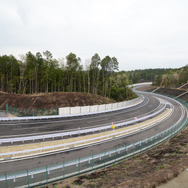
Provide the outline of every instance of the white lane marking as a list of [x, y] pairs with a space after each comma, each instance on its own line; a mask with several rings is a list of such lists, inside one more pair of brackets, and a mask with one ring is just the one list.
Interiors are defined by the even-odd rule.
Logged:
[[[25, 121], [26, 122], [21, 122], [19, 123], [27, 123], [26, 125], [30, 125], [34, 124], [32, 125], [39, 124], [43, 124], [47, 123], [50, 124], [60, 122], [75, 121], [83, 120], [84, 119], [84, 120], [87, 119], [85, 120], [89, 119], [96, 118], [96, 117], [93, 117], [84, 116], [84, 118], [79, 118], [78, 117], [78, 116], [74, 117], [63, 117], [63, 119], [61, 120], [55, 121], [49, 122], [51, 121], [43, 121], [39, 122], [39, 121], [35, 123], [31, 122], [32, 123], [28, 123]], [[148, 98], [147, 101], [148, 99], [147, 103], [141, 106], [136, 108], [137, 104], [136, 106], [131, 106], [127, 108], [123, 109], [124, 110], [128, 110], [125, 112], [121, 112], [120, 113], [121, 109], [118, 110], [118, 109], [114, 111], [109, 112], [110, 113], [112, 112], [114, 116], [116, 114], [121, 114], [131, 111], [136, 110], [134, 109], [130, 109], [134, 107], [137, 109], [141, 108], [143, 106], [147, 105], [147, 104], [149, 100]], [[103, 115], [98, 115], [99, 114], [101, 113], [96, 114], [92, 114], [91, 115], [91, 116], [95, 115], [93, 116], [97, 115], [97, 116], [97, 118], [105, 117], [108, 117], [112, 115], [110, 114], [108, 114], [108, 112], [104, 113], [104, 112], [101, 114], [105, 114]], [[16, 122], [18, 123], [7, 124], [10, 125], [20, 125], [18, 124], [19, 122], [19, 121]], [[78, 118], [78, 119], [74, 119], [66, 120], [66, 118]], [[6, 124], [0, 124], [0, 126], [3, 125], [8, 125]], [[144, 102], [143, 100], [142, 103]], [[82, 117], [81, 115], [80, 117]]]
[[[153, 126], [157, 123], [161, 122], [172, 114], [173, 110], [171, 108], [168, 113], [163, 115], [162, 117], [155, 119], [151, 122], [141, 125], [137, 126], [137, 127], [126, 130], [125, 130], [115, 133], [117, 135], [114, 137], [120, 137], [122, 134], [122, 136], [125, 135], [125, 136], [130, 134], [134, 132], [137, 132], [142, 131], [146, 128], [148, 127], [148, 128]], [[94, 143], [99, 143], [104, 140], [109, 140], [109, 136], [110, 137], [114, 135], [113, 133], [108, 135], [97, 137], [95, 139], [95, 136], [92, 140], [88, 139], [90, 140], [84, 140], [79, 142], [77, 141], [70, 144], [75, 144], [77, 145], [73, 147], [77, 147], [84, 145], [89, 145], [84, 143], [88, 141], [92, 141], [91, 144]], [[37, 151], [40, 150], [38, 151], [48, 149], [50, 148], [48, 148], [44, 147], [42, 148], [38, 148]], [[54, 147], [59, 148], [57, 147], [61, 147], [63, 146], [62, 144], [60, 145], [52, 146], [52, 148]], [[55, 151], [62, 150], [62, 148], [60, 149], [52, 150]], [[22, 152], [26, 153], [29, 152], [26, 150]], [[95, 141], [99, 139], [100, 137], [100, 141]], [[49, 151], [47, 152], [42, 152], [45, 153], [49, 153]], [[37, 155], [35, 154], [28, 154], [31, 155]], [[23, 156], [17, 156], [19, 157], [15, 157], [18, 158]], [[69, 146], [68, 146], [69, 148], [71, 147]], [[50, 152], [52, 152], [51, 150]]]
[[[24, 136], [28, 136], [26, 135], [30, 136], [35, 135], [39, 135], [49, 133], [56, 133], [62, 131], [62, 130], [58, 131], [48, 132], [39, 133], [25, 134], [21, 134]], [[147, 102], [143, 105], [139, 106], [141, 107], [135, 108], [138, 109], [148, 104], [149, 100], [147, 97]], [[56, 122], [61, 122], [64, 121], [62, 122], [71, 121], [79, 121], [77, 120], [61, 120], [63, 121], [58, 121]], [[89, 118], [84, 118], [78, 120], [92, 119], [97, 117], [87, 117]], [[134, 110], [135, 109], [131, 109], [125, 112], [120, 112], [120, 113], [124, 114], [122, 113], [126, 113]], [[37, 124], [41, 122], [38, 122], [36, 123], [28, 123], [27, 125], [33, 124]], [[76, 129], [66, 129], [66, 131], [74, 130], [78, 130]], [[17, 124], [7, 124], [10, 125], [19, 125]], [[17, 135], [10, 135], [13, 136], [20, 136], [19, 134]], [[28, 128], [23, 128], [19, 130], [27, 129]], [[97, 116], [99, 117], [103, 117], [105, 116]], [[8, 137], [6, 136], [2, 136], [2, 138], [4, 137]], [[107, 117], [112, 115], [109, 115], [105, 117]], [[51, 122], [53, 123], [57, 121], [55, 121]], [[43, 123], [48, 123], [46, 122], [42, 122]], [[91, 128], [89, 127], [84, 127], [87, 128]], [[105, 125], [104, 123], [103, 125]], [[99, 126], [101, 126], [100, 124]]]
[[[167, 99], [176, 103], [177, 104], [179, 104], [180, 109], [182, 113], [181, 112], [181, 116], [177, 123], [179, 123], [184, 117], [182, 116], [185, 116], [186, 108], [187, 107], [183, 107], [185, 106], [178, 101], [172, 98], [168, 97], [164, 95], [153, 93], [152, 92], [152, 95], [159, 96], [163, 98], [167, 98]], [[147, 92], [139, 91], [137, 92], [142, 93], [150, 94], [151, 96], [151, 93]]]
[[[138, 131], [132, 132], [128, 134], [124, 135], [122, 135], [118, 137], [117, 136], [109, 139], [107, 140], [105, 140], [98, 142], [91, 143], [87, 145], [81, 145], [77, 147], [69, 148], [68, 148], [64, 150], [60, 149], [55, 151], [52, 151], [47, 153], [33, 154], [26, 156], [22, 158], [18, 157], [17, 159], [16, 157], [10, 160], [6, 161], [0, 161], [0, 165], [2, 163], [7, 163], [16, 161], [25, 160], [36, 158], [43, 157], [51, 155], [73, 151], [75, 150], [84, 148], [97, 145], [111, 141], [120, 139], [126, 137], [131, 136], [129, 135], [134, 135], [144, 131], [145, 130], [152, 128], [160, 124], [165, 121], [165, 120], [169, 118], [167, 117], [163, 119], [161, 120], [163, 121], [157, 122], [153, 125], [148, 127], [146, 127], [143, 129], [138, 129]], [[171, 111], [170, 116], [173, 114]]]
[[[63, 117], [57, 115], [56, 119], [59, 119], [60, 117], [61, 120], [57, 121], [54, 121], [51, 123], [56, 122], [60, 122], [65, 121], [61, 119], [64, 118], [75, 118], [84, 117], [82, 116], [87, 117], [82, 119], [86, 119], [91, 118], [86, 116], [88, 116], [99, 115], [99, 117], [103, 117], [108, 113], [113, 112], [115, 114], [120, 112], [117, 111], [129, 109], [143, 103], [145, 99], [145, 97], [144, 96], [140, 96], [143, 98], [141, 99], [135, 103], [127, 106], [125, 107], [109, 110], [105, 111], [97, 112], [89, 114], [75, 114], [75, 115], [73, 114], [69, 116], [61, 116]], [[42, 120], [44, 120], [44, 121], [39, 122], [35, 123], [29, 123], [27, 124], [32, 124], [45, 123], [45, 121], [45, 119], [47, 123], [49, 119], [50, 120], [54, 118], [47, 118]], [[24, 123], [27, 123], [28, 120], [40, 120], [42, 119], [34, 119], [30, 118], [32, 119], [28, 119], [24, 120], [23, 118]], [[10, 121], [16, 120], [17, 119], [10, 119]], [[14, 124], [8, 124], [11, 125], [17, 125], [16, 123]], [[18, 120], [16, 121], [18, 122], [23, 120]], [[101, 115], [101, 116], [98, 114], [103, 114], [105, 115]], [[71, 121], [69, 120], [65, 120], [66, 121]], [[6, 124], [1, 124], [4, 125], [8, 125]], [[111, 115], [106, 115], [109, 116]], [[93, 118], [95, 118], [94, 116]]]
[[[70, 135], [68, 134], [72, 135], [71, 132], [67, 132], [66, 131], [66, 135], [65, 134], [65, 133], [57, 133], [59, 134], [63, 134], [61, 135], [54, 135], [50, 134], [48, 135], [36, 136], [32, 137], [30, 136], [26, 138], [27, 137], [11, 138], [7, 138], [8, 140], [6, 141], [10, 140], [8, 141], [12, 143], [14, 142], [23, 141], [21, 142], [25, 141], [29, 141], [43, 139], [43, 140], [48, 138], [61, 137], [63, 136]], [[153, 114], [151, 114], [147, 117], [148, 116], [140, 118], [139, 117], [138, 122], [139, 120], [148, 119], [150, 115], [150, 117], [154, 117], [156, 113], [157, 114], [158, 114], [163, 111], [166, 106], [165, 104], [163, 107], [163, 108]], [[130, 121], [132, 122], [125, 122], [118, 124], [116, 122], [116, 126], [123, 126], [123, 128], [125, 124], [136, 123], [134, 119], [132, 120]], [[111, 129], [111, 125], [108, 125], [102, 128], [102, 130], [105, 130], [103, 131], [110, 129]], [[93, 131], [95, 130], [95, 132], [101, 130], [101, 127], [97, 129], [99, 129], [100, 130], [96, 130], [96, 126]], [[78, 130], [76, 130], [76, 135], [79, 134], [80, 131]], [[86, 133], [85, 131], [89, 129], [85, 129], [84, 129], [82, 133], [83, 133], [87, 134]], [[4, 139], [0, 140], [2, 144], [4, 141], [2, 140]], [[91, 129], [90, 127], [89, 131], [90, 130], [89, 132], [91, 132]], [[75, 136], [75, 133], [74, 134]], [[39, 138], [36, 138], [37, 137]], [[22, 140], [23, 139], [25, 140]]]
[[[34, 158], [36, 158], [45, 156], [50, 155], [53, 153], [49, 153], [47, 154], [42, 155], [42, 154], [34, 156], [31, 156], [23, 158], [16, 159], [12, 159], [8, 161], [4, 161], [0, 162], [1, 163], [6, 163], [16, 161], [22, 160], [26, 160], [32, 158], [36, 157]], [[175, 102], [179, 102], [177, 103], [182, 107], [180, 108], [182, 113], [180, 118], [174, 125], [180, 122], [183, 118], [183, 114], [185, 114], [185, 110], [184, 106], [183, 109], [181, 103], [178, 103], [180, 102], [174, 100]], [[75, 150], [74, 148], [64, 151], [61, 151], [55, 152], [52, 154], [56, 154], [65, 152]], [[108, 142], [109, 142], [109, 141], [105, 141], [101, 143]], [[88, 147], [88, 144], [87, 146], [82, 147], [80, 148]], [[113, 140], [117, 139], [118, 138], [114, 138]], [[94, 144], [92, 145], [96, 145], [98, 144]], [[166, 97], [166, 98], [170, 99], [167, 97]], [[160, 124], [162, 123], [157, 123]], [[137, 134], [136, 132], [135, 134]], [[174, 105], [173, 106], [174, 108]]]
[[[98, 125], [90, 127], [83, 127], [85, 128], [81, 130], [85, 130], [85, 129], [94, 127], [95, 128], [107, 125], [109, 124], [100, 124], [102, 125]], [[142, 117], [144, 117], [144, 115], [151, 113], [151, 112], [156, 110], [156, 109], [160, 107], [161, 103], [161, 101], [157, 98], [158, 99], [160, 103], [159, 103], [158, 107], [147, 113], [141, 116]], [[32, 133], [34, 134], [28, 134], [30, 135], [26, 134], [26, 135], [30, 136], [35, 135], [41, 135], [45, 134], [44, 132], [42, 133], [37, 133], [39, 134]], [[63, 130], [59, 131], [51, 132], [46, 132], [46, 133], [50, 133], [50, 134], [54, 133], [58, 133], [56, 132], [61, 133], [62, 131]], [[68, 130], [72, 131], [75, 130], [76, 131], [79, 129], [70, 129], [63, 132], [65, 132], [70, 131]], [[118, 121], [117, 123], [117, 121], [115, 122], [116, 124], [119, 123], [124, 122], [123, 119], [122, 121]], [[14, 136], [18, 136], [16, 135], [10, 135], [13, 137]], [[5, 137], [4, 138], [6, 137], [7, 139], [7, 136], [4, 136], [2, 137], [1, 138]], [[23, 137], [25, 135], [19, 135]], [[148, 103], [149, 99], [148, 99], [147, 103]], [[131, 117], [130, 120], [132, 119]]]

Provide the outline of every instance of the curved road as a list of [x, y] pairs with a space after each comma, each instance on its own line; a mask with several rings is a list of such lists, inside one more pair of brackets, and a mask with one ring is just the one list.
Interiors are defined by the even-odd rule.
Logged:
[[[145, 93], [141, 93], [145, 98], [144, 102], [138, 105], [124, 110], [94, 115], [78, 117], [70, 118], [65, 118], [48, 121], [37, 121], [5, 122], [0, 122], [0, 138], [10, 135], [18, 135], [22, 136], [27, 134], [31, 134], [55, 131], [71, 129], [75, 129], [79, 127], [100, 126], [107, 124], [111, 124], [112, 121], [115, 122], [123, 121], [132, 118], [142, 116], [156, 110], [159, 106], [160, 102], [156, 97], [161, 98], [170, 102], [174, 107], [174, 111], [172, 116], [161, 123], [155, 126], [141, 132], [128, 136], [123, 137], [98, 144], [83, 147], [72, 150], [61, 151], [44, 155], [39, 155], [34, 157], [30, 157], [19, 159], [9, 160], [0, 162], [0, 175], [7, 173], [19, 172], [28, 169], [32, 169], [54, 164], [61, 163], [64, 161], [68, 161], [82, 157], [103, 152], [139, 141], [154, 135], [163, 131], [175, 124], [181, 117], [183, 111], [181, 105], [177, 102], [171, 99], [161, 96], [155, 94]], [[187, 114], [185, 114], [182, 120], [186, 119]]]
[[60, 132], [64, 131], [77, 129], [79, 128], [81, 129], [89, 127], [95, 127], [99, 126], [108, 125], [112, 123], [112, 122], [117, 123], [122, 121], [126, 121], [132, 118], [136, 117], [145, 116], [146, 114], [150, 114], [153, 113], [161, 108], [159, 100], [147, 94], [146, 94], [143, 102], [137, 105], [127, 109], [104, 113], [84, 116], [74, 117], [70, 117], [57, 119], [43, 120], [37, 120], [15, 121], [1, 121], [0, 124], [0, 138], [4, 138], [9, 137], [13, 135], [16, 137], [20, 136], [18, 137], [29, 135], [48, 134], [46, 133]]

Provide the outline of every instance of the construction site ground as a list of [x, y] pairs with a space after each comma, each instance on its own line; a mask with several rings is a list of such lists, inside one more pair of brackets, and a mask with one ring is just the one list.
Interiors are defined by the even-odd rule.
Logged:
[[106, 104], [115, 102], [115, 101], [106, 97], [103, 97], [99, 95], [89, 94], [90, 93], [72, 92], [62, 92], [52, 93], [44, 94], [46, 93], [28, 95], [24, 94], [9, 94], [4, 92], [0, 92], [0, 108], [1, 110], [5, 110], [6, 103], [7, 104], [13, 107], [23, 109], [30, 109], [28, 108], [37, 109], [41, 109], [48, 108], [46, 109], [53, 108], [65, 107], [84, 106], [102, 104]]

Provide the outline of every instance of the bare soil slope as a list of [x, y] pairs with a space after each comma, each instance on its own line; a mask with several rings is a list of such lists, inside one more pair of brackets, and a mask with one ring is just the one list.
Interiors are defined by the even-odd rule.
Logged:
[[[153, 93], [165, 94], [164, 95], [178, 96], [186, 92], [187, 92], [187, 90], [183, 88], [179, 89], [175, 88], [166, 88], [162, 87], [158, 89]], [[148, 86], [144, 86], [139, 88], [138, 89], [138, 90], [143, 91], [148, 91], [150, 92], [157, 88], [158, 87]], [[188, 93], [185, 93], [187, 94], [181, 96], [180, 98], [181, 98], [186, 101], [188, 101]]]
[[5, 110], [5, 106], [8, 102], [9, 105], [13, 107], [22, 109], [23, 108], [49, 108], [66, 107], [71, 106], [69, 107], [78, 106], [83, 106], [100, 104], [104, 104], [116, 102], [114, 100], [97, 95], [90, 94], [86, 93], [72, 92], [61, 92], [57, 93], [41, 94], [32, 95], [18, 94], [10, 94], [2, 92], [0, 92], [0, 108]]
[[[161, 88], [157, 90], [156, 93], [164, 94], [165, 95], [166, 94], [174, 96], [178, 96], [186, 92], [187, 90], [182, 89], [178, 89], [166, 88]], [[183, 100], [188, 101], [188, 93], [186, 93], [186, 94], [181, 96], [181, 97]]]

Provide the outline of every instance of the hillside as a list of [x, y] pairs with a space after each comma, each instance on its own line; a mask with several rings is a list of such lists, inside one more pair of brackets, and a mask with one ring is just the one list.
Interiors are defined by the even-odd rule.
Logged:
[[41, 108], [39, 109], [46, 108], [51, 108], [66, 107], [71, 106], [69, 107], [78, 106], [83, 106], [101, 104], [113, 103], [115, 101], [106, 97], [103, 97], [99, 95], [77, 92], [61, 92], [57, 93], [41, 94], [32, 95], [20, 94], [9, 94], [4, 92], [0, 92], [0, 108], [4, 110], [5, 110], [5, 106], [8, 102], [9, 106], [13, 106], [12, 107], [23, 109], [24, 108], [30, 109], [28, 108], [36, 109]]
[[157, 78], [157, 76], [164, 73], [170, 69], [145, 69], [143, 70], [139, 70], [127, 71], [127, 73], [129, 76], [129, 80], [133, 81], [131, 82], [134, 83], [149, 82], [155, 82]]
[[[156, 93], [164, 95], [168, 95], [174, 97], [178, 96], [182, 94], [184, 94], [178, 98], [182, 99], [183, 99], [183, 100], [188, 102], [188, 93], [186, 93], [187, 91], [187, 89], [183, 89], [186, 88], [188, 87], [185, 87], [182, 89], [174, 88], [161, 87], [157, 89], [154, 93]], [[146, 86], [138, 88], [138, 90], [142, 91], [146, 91], [150, 92], [155, 90], [158, 87], [149, 86]]]
[[[187, 66], [177, 69], [175, 69], [167, 70], [165, 73], [158, 75], [156, 82], [153, 84], [161, 87], [171, 87], [175, 88], [181, 86], [186, 83], [187, 83], [188, 79], [188, 65], [185, 65]], [[188, 88], [183, 88], [186, 89]]]

